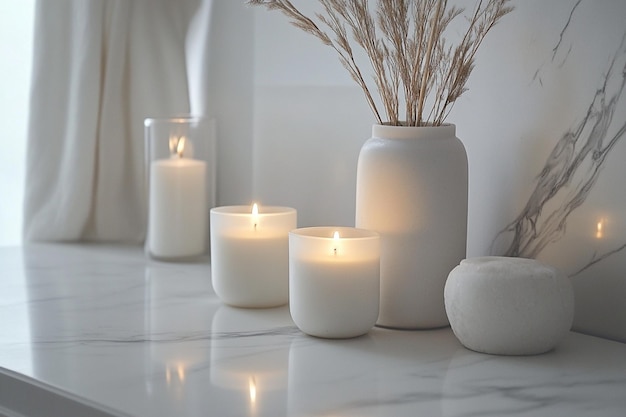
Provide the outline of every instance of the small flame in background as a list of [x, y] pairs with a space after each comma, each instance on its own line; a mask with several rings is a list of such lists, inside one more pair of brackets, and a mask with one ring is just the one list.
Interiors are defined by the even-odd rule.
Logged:
[[596, 232], [595, 237], [598, 239], [602, 239], [604, 236], [604, 230], [605, 220], [603, 219], [601, 219], [597, 222], [596, 227]]
[[180, 159], [183, 155], [183, 153], [185, 146], [186, 138], [183, 136], [179, 137], [170, 137], [169, 141], [170, 151], [172, 155], [177, 155]]

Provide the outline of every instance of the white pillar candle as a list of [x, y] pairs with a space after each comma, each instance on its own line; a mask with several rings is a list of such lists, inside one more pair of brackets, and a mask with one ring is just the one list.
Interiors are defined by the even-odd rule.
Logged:
[[254, 207], [246, 206], [230, 206], [214, 208], [210, 211], [211, 261], [212, 283], [216, 293], [224, 303], [239, 307], [260, 308], [280, 306], [288, 302], [288, 232], [297, 227], [297, 213], [295, 209], [286, 207], [259, 207], [257, 212]]
[[289, 234], [289, 276], [290, 310], [293, 320], [302, 331], [310, 335], [328, 338], [344, 338], [355, 337], [366, 333], [375, 325], [379, 312], [380, 262], [379, 237], [377, 233], [361, 229], [342, 227], [313, 227], [294, 230]]
[[171, 143], [172, 155], [170, 159], [157, 160], [150, 163], [149, 195], [148, 248], [150, 254], [156, 258], [169, 259], [178, 259], [196, 256], [205, 252], [206, 242], [207, 214], [208, 210], [206, 192], [206, 162], [189, 158], [182, 158], [186, 140], [182, 136]]

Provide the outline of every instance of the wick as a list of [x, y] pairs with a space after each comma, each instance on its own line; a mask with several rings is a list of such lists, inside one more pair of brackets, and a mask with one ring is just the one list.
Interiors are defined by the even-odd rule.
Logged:
[[257, 228], [257, 223], [254, 223], [254, 229], [256, 232]]
[[336, 257], [337, 253], [337, 248], [334, 248], [334, 254]]

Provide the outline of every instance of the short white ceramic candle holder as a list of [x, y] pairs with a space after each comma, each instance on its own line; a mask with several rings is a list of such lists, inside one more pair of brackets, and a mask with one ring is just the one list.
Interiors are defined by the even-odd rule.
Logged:
[[464, 260], [450, 272], [445, 287], [444, 295], [446, 311], [454, 334], [465, 347], [478, 352], [503, 355], [530, 355], [543, 353], [553, 349], [566, 334], [572, 326], [574, 312], [574, 295], [570, 280], [555, 268], [530, 259], [499, 257], [478, 257]]
[[223, 302], [231, 306], [251, 308], [269, 308], [287, 304], [289, 295], [288, 286], [288, 233], [297, 227], [297, 213], [295, 209], [287, 207], [259, 206], [255, 213], [253, 206], [224, 206], [210, 210], [211, 262], [212, 284], [216, 293]]
[[205, 254], [207, 250], [209, 208], [214, 205], [215, 195], [215, 138], [213, 121], [199, 117], [181, 116], [169, 118], [149, 118], [145, 120], [145, 149], [148, 204], [148, 227], [146, 239], [146, 250], [149, 255], [160, 260], [182, 260]]
[[312, 227], [293, 230], [289, 235], [289, 277], [290, 311], [295, 324], [306, 334], [324, 338], [350, 338], [365, 334], [375, 325], [379, 311], [380, 277], [380, 246], [378, 234], [367, 230], [344, 227]]

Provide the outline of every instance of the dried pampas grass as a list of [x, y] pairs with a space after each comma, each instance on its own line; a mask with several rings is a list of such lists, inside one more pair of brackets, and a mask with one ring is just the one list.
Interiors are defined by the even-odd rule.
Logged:
[[[326, 14], [316, 13], [314, 19], [305, 16], [288, 0], [247, 0], [248, 4], [282, 12], [297, 27], [314, 36], [336, 51], [342, 64], [364, 92], [367, 102], [379, 124], [418, 126], [442, 124], [450, 112], [455, 101], [467, 90], [465, 86], [474, 66], [475, 55], [486, 34], [502, 17], [514, 9], [508, 5], [510, 0], [479, 0], [472, 14], [467, 17], [468, 25], [464, 34], [455, 45], [447, 45], [444, 34], [450, 22], [463, 13], [464, 9], [454, 6], [449, 7], [448, 0], [377, 0], [375, 14], [371, 11], [367, 0], [318, 0]], [[386, 115], [385, 122], [360, 68], [355, 59], [348, 32], [355, 43], [366, 52], [373, 71], [374, 83]], [[405, 117], [400, 116], [402, 99], [404, 103]], [[319, 27], [324, 26], [328, 32]]]

